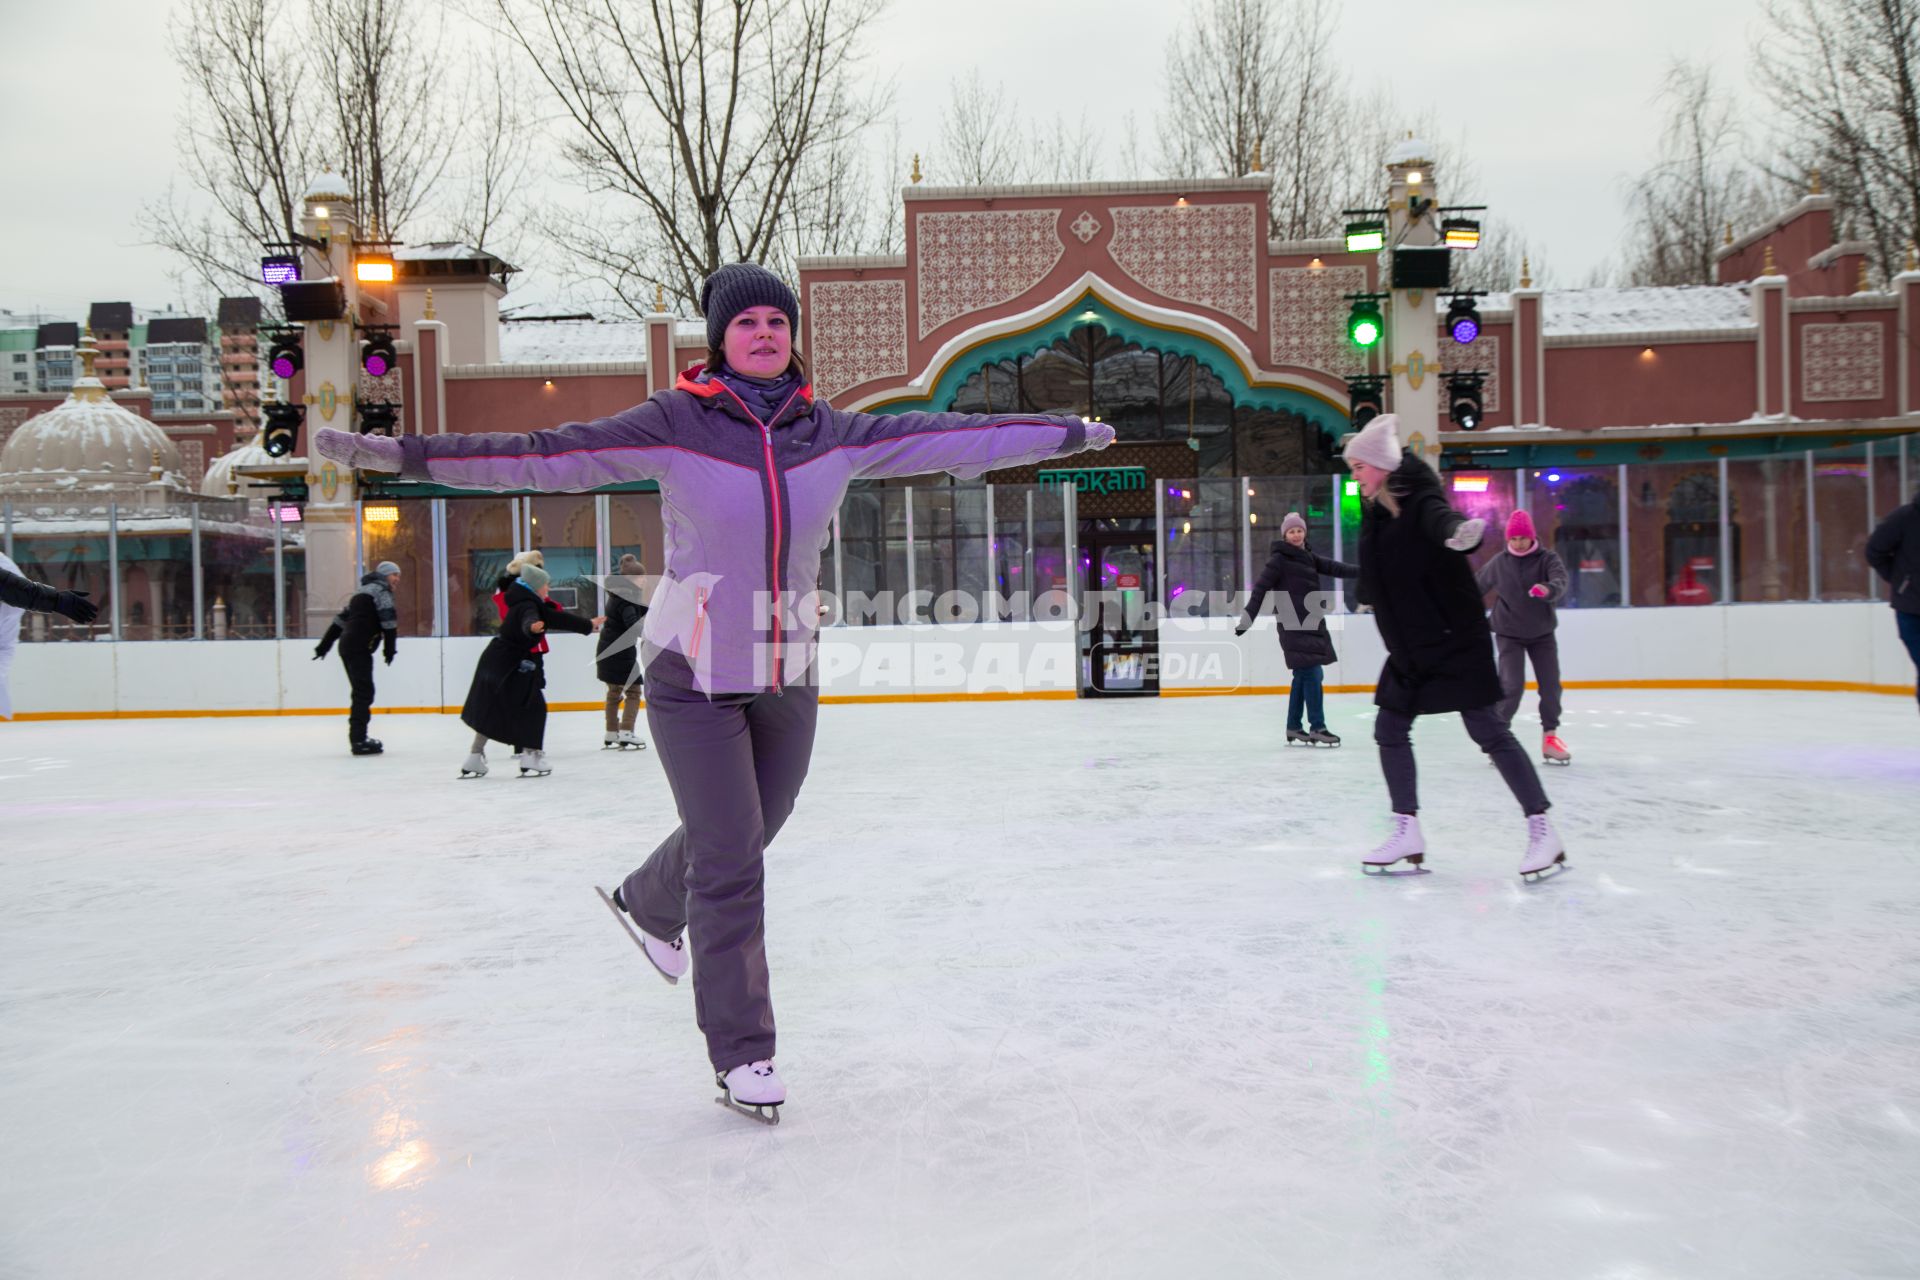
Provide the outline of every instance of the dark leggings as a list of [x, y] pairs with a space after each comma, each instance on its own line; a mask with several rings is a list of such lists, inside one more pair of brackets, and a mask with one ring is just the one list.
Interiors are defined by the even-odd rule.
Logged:
[[[1493, 761], [1525, 813], [1529, 816], [1546, 812], [1550, 804], [1531, 761], [1494, 705], [1459, 713], [1470, 736]], [[1403, 814], [1418, 813], [1416, 764], [1411, 739], [1414, 716], [1382, 707], [1378, 710], [1374, 734], [1394, 813]]]
[[[1920, 614], [1896, 612], [1898, 633], [1917, 669], [1920, 670]], [[1916, 696], [1920, 698], [1920, 685], [1916, 686]]]

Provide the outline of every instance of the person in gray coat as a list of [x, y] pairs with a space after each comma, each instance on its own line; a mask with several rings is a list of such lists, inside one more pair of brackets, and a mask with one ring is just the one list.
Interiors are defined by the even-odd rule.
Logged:
[[1507, 523], [1507, 553], [1497, 554], [1478, 570], [1476, 578], [1481, 591], [1495, 593], [1490, 625], [1495, 638], [1503, 697], [1496, 709], [1509, 726], [1524, 697], [1526, 664], [1531, 661], [1539, 691], [1539, 705], [1543, 731], [1542, 759], [1552, 763], [1570, 764], [1570, 752], [1557, 733], [1562, 713], [1562, 691], [1556, 634], [1557, 606], [1567, 593], [1569, 580], [1561, 557], [1540, 545], [1529, 513], [1516, 509]]

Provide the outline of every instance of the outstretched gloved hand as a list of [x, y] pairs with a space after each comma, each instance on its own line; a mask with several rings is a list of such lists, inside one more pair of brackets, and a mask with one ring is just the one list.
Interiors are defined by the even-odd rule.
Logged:
[[97, 616], [99, 607], [88, 598], [90, 593], [84, 590], [63, 590], [57, 593], [52, 607], [53, 611], [82, 624], [90, 624]]
[[1103, 450], [1115, 441], [1115, 429], [1109, 424], [1084, 419], [1086, 423], [1086, 434], [1087, 448], [1094, 451]]
[[313, 433], [313, 443], [319, 454], [356, 470], [390, 473], [399, 473], [402, 469], [402, 448], [399, 439], [384, 436], [366, 435], [322, 427]]
[[1445, 544], [1449, 549], [1459, 552], [1470, 552], [1480, 545], [1487, 521], [1477, 518], [1472, 518], [1464, 521], [1458, 526], [1453, 535], [1446, 540]]
[[1529, 595], [1535, 599], [1548, 597], [1549, 591], [1548, 587], [1543, 584], [1536, 584], [1529, 589]]

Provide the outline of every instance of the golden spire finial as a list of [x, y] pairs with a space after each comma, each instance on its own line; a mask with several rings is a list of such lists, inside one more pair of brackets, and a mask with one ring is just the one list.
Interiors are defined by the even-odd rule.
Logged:
[[432, 288], [425, 290], [424, 312], [423, 319], [428, 320], [436, 320], [436, 314]]
[[1522, 269], [1520, 283], [1520, 288], [1527, 289], [1532, 287], [1532, 279], [1530, 273], [1530, 258], [1523, 254]]
[[1734, 226], [1733, 222], [1729, 220], [1726, 224], [1725, 237], [1724, 243], [1730, 247], [1735, 241]]
[[161, 461], [161, 452], [157, 447], [151, 451], [150, 482], [157, 483], [163, 479], [164, 473]]
[[1860, 265], [1855, 293], [1866, 293], [1871, 291], [1871, 283], [1869, 273], [1869, 265], [1867, 260], [1863, 255]]
[[912, 158], [912, 167], [910, 175], [910, 181], [914, 184], [919, 184], [922, 180], [921, 163], [919, 154], [915, 153]]
[[1263, 173], [1262, 139], [1256, 137], [1253, 147], [1250, 173]]
[[1823, 194], [1821, 171], [1816, 167], [1810, 170], [1809, 177], [1809, 194], [1816, 195]]
[[1920, 268], [1920, 251], [1911, 240], [1907, 245], [1904, 271], [1913, 272]]
[[656, 281], [655, 309], [656, 313], [665, 313], [664, 285]]
[[83, 328], [82, 344], [77, 353], [82, 365], [82, 377], [91, 380], [95, 378], [94, 364], [100, 354], [94, 346], [94, 335], [89, 321]]
[[1774, 255], [1772, 243], [1768, 242], [1764, 247], [1763, 268], [1763, 274], [1767, 276], [1773, 276], [1777, 274], [1778, 270]]

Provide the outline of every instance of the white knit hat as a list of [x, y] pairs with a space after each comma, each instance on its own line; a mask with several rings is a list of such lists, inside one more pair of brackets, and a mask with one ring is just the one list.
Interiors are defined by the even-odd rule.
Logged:
[[1343, 457], [1348, 464], [1363, 462], [1389, 472], [1396, 470], [1403, 460], [1403, 453], [1397, 430], [1397, 415], [1385, 414], [1374, 417], [1359, 433], [1348, 438], [1343, 449]]

